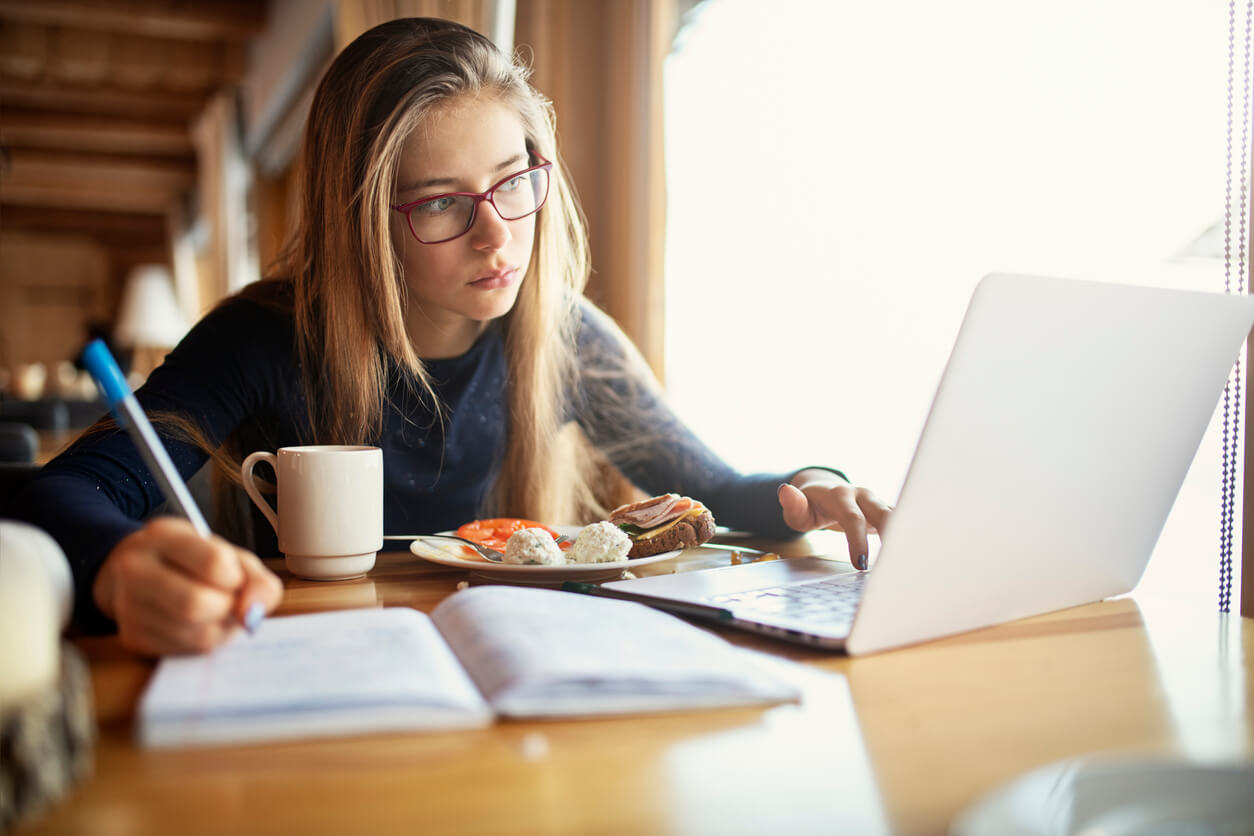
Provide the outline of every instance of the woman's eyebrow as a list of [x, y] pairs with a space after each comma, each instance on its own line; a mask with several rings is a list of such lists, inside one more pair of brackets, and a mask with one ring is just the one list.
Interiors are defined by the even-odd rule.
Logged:
[[[398, 193], [406, 193], [421, 189], [437, 187], [450, 191], [457, 191], [458, 181], [454, 178], [448, 177], [426, 178], [398, 188]], [[494, 174], [504, 174], [512, 171], [515, 167], [528, 160], [528, 153], [521, 152], [496, 165], [492, 170]]]

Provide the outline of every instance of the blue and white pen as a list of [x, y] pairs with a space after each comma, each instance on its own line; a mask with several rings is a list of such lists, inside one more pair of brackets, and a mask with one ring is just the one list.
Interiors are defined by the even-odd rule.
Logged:
[[[209, 537], [211, 530], [143, 410], [133, 395], [125, 378], [110, 351], [102, 340], [96, 338], [84, 349], [83, 363], [96, 382], [120, 426], [127, 430], [149, 470], [158, 483], [169, 505], [189, 521], [200, 536]], [[258, 600], [251, 605], [242, 620], [244, 626], [250, 633], [256, 630], [264, 616], [264, 605]]]

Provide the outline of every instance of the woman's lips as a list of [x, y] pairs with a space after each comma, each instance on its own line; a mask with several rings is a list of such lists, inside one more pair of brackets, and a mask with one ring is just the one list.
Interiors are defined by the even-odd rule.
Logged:
[[492, 290], [507, 287], [514, 283], [518, 280], [518, 269], [506, 269], [483, 277], [471, 282], [470, 286], [477, 289], [486, 290]]

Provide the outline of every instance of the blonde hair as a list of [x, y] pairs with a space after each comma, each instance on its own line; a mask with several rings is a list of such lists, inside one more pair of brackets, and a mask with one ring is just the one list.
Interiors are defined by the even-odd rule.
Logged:
[[504, 318], [507, 376], [508, 442], [494, 492], [494, 506], [480, 511], [534, 518], [555, 523], [585, 521], [600, 515], [612, 497], [597, 497], [602, 462], [572, 425], [564, 426], [567, 397], [578, 371], [575, 351], [580, 301], [589, 270], [586, 225], [556, 148], [555, 118], [550, 102], [529, 85], [527, 71], [499, 51], [489, 39], [459, 24], [433, 18], [389, 20], [358, 37], [332, 62], [313, 99], [300, 165], [302, 188], [298, 223], [282, 259], [282, 272], [293, 280], [295, 326], [314, 443], [362, 443], [378, 436], [382, 426], [389, 373], [394, 365], [439, 408], [427, 371], [407, 337], [405, 284], [401, 264], [390, 237], [389, 212], [405, 139], [443, 105], [460, 96], [486, 95], [517, 108], [529, 151], [554, 162], [548, 199], [537, 218], [533, 253], [514, 308]]

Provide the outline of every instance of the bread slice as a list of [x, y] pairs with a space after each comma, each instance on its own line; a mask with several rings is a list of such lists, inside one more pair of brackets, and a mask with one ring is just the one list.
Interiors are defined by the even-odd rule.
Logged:
[[713, 516], [707, 509], [698, 515], [685, 518], [664, 532], [652, 538], [641, 540], [633, 539], [633, 543], [628, 558], [646, 557], [677, 549], [693, 547], [706, 542], [713, 537], [715, 530], [715, 522]]

